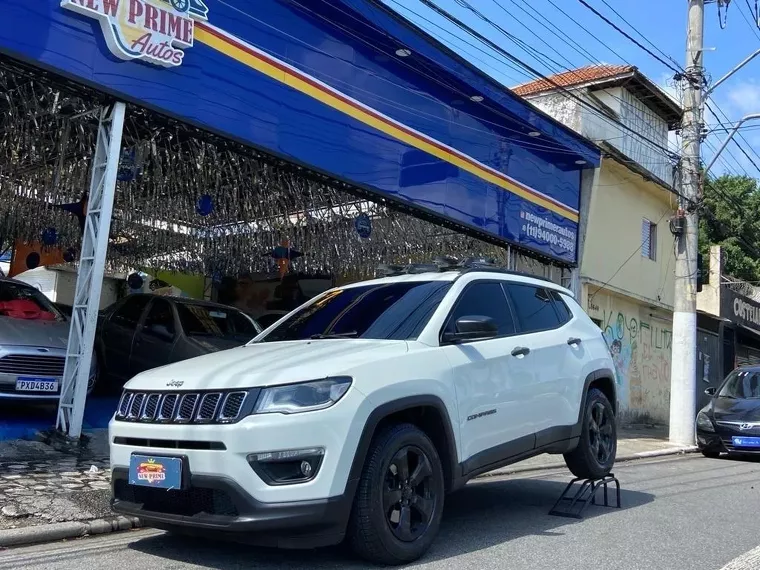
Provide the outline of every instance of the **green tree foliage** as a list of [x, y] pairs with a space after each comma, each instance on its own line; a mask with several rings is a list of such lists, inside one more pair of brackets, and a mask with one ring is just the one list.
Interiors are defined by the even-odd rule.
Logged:
[[700, 250], [706, 263], [709, 258], [709, 245], [721, 245], [724, 251], [725, 265], [724, 273], [746, 281], [760, 281], [760, 188], [756, 179], [744, 176], [724, 176], [706, 182], [704, 190], [704, 208], [700, 217], [699, 239]]

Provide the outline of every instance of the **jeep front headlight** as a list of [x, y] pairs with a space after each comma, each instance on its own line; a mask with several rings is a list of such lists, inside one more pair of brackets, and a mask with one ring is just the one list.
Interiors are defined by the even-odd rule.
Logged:
[[351, 377], [333, 377], [320, 380], [286, 385], [274, 386], [262, 389], [253, 411], [254, 414], [273, 413], [291, 414], [319, 410], [331, 407], [341, 399], [349, 389], [352, 381]]

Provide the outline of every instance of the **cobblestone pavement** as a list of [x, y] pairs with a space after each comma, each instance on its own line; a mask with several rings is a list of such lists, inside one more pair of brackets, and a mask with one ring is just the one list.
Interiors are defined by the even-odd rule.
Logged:
[[94, 438], [94, 446], [79, 456], [73, 456], [58, 452], [37, 442], [18, 442], [11, 446], [0, 449], [0, 529], [13, 528], [51, 522], [86, 520], [109, 514], [108, 499], [110, 492], [110, 474], [105, 433]]
[[36, 461], [20, 463], [6, 463], [0, 462], [0, 504], [8, 499], [36, 494], [43, 495], [52, 495], [74, 491], [108, 489], [110, 484], [110, 473], [108, 460], [89, 460], [83, 461], [73, 458], [64, 458], [53, 461]]

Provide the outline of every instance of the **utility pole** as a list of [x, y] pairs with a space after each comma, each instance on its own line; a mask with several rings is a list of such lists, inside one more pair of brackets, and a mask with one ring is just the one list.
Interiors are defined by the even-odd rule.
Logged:
[[701, 197], [700, 147], [702, 133], [704, 77], [703, 58], [704, 0], [688, 0], [688, 22], [685, 72], [684, 113], [682, 123], [682, 148], [680, 164], [682, 197], [677, 221], [682, 229], [677, 234], [670, 399], [670, 426], [669, 438], [673, 443], [694, 445], [694, 423], [696, 415], [696, 346], [697, 342], [696, 323], [697, 258], [698, 252], [698, 215], [697, 206]]

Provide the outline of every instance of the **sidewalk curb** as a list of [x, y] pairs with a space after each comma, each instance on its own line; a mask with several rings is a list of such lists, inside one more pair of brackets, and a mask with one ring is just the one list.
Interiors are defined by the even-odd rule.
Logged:
[[[615, 464], [623, 463], [652, 458], [688, 454], [698, 452], [698, 446], [680, 446], [664, 449], [623, 455], [616, 458]], [[484, 479], [522, 473], [532, 473], [560, 469], [567, 469], [563, 460], [555, 463], [532, 467], [520, 467], [518, 462], [514, 467], [510, 466], [486, 473], [475, 478], [477, 479]]]
[[83, 522], [66, 522], [41, 525], [5, 530], [0, 530], [0, 548], [23, 546], [47, 542], [52, 542], [61, 540], [79, 538], [90, 535], [96, 535], [139, 528], [142, 523], [134, 517], [117, 516], [109, 519], [99, 519]]

